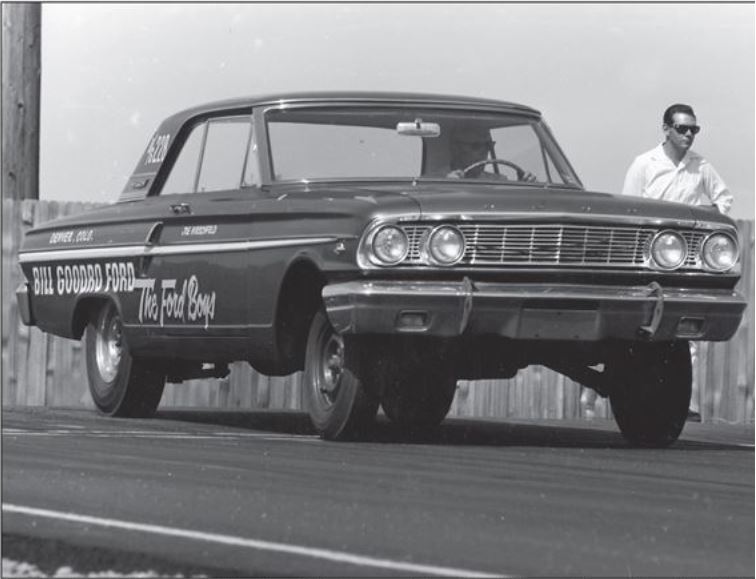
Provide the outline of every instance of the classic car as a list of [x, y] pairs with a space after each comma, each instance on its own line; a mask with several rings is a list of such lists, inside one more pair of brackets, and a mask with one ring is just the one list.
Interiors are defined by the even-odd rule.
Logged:
[[368, 433], [380, 406], [390, 420], [406, 428], [433, 429], [447, 416], [459, 379], [507, 378], [533, 363], [549, 367], [609, 398], [618, 427], [631, 445], [664, 446], [677, 440], [687, 416], [692, 377], [689, 340], [727, 341], [738, 328], [746, 302], [734, 289], [740, 275], [738, 230], [731, 219], [706, 208], [586, 191], [537, 109], [488, 99], [433, 95], [342, 92], [276, 95], [207, 104], [170, 116], [158, 127], [116, 203], [88, 213], [43, 224], [28, 232], [18, 257], [27, 281], [16, 292], [24, 322], [61, 337], [84, 339], [90, 392], [98, 411], [113, 416], [151, 416], [157, 409], [165, 382], [226, 375], [231, 361], [246, 361], [262, 374], [285, 375], [302, 370], [306, 402], [313, 425], [324, 439], [356, 439]]

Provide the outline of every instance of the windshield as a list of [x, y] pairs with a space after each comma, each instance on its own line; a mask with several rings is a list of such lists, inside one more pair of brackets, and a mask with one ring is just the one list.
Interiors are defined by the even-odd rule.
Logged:
[[272, 174], [275, 181], [353, 179], [411, 179], [474, 180], [522, 183], [576, 185], [581, 184], [542, 123], [531, 116], [403, 106], [380, 108], [362, 106], [270, 109], [266, 113]]

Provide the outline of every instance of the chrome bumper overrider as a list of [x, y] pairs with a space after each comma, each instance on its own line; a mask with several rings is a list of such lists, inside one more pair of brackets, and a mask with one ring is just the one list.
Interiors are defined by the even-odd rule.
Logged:
[[663, 288], [655, 283], [645, 286], [612, 286], [479, 283], [466, 279], [460, 282], [358, 281], [327, 285], [322, 292], [329, 319], [338, 332], [356, 334], [417, 334], [444, 337], [487, 334], [519, 339], [595, 341], [605, 339], [642, 339], [665, 340], [680, 339], [718, 341], [729, 339], [738, 328], [746, 303], [742, 296], [730, 290]]

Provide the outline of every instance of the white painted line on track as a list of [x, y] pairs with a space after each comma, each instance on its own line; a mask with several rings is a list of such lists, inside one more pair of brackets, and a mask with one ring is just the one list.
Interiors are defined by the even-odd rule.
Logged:
[[749, 448], [754, 449], [756, 445], [752, 442], [732, 441], [719, 439], [712, 437], [707, 438], [703, 437], [689, 436], [691, 437], [681, 438], [679, 442], [699, 444], [723, 445], [741, 448]]
[[128, 437], [137, 438], [170, 439], [187, 439], [191, 440], [202, 439], [230, 440], [255, 439], [269, 441], [323, 442], [317, 435], [304, 435], [260, 433], [211, 432], [203, 433], [189, 433], [162, 431], [132, 430], [125, 431], [121, 430], [91, 430], [87, 431], [58, 429], [38, 430], [32, 430], [13, 428], [3, 428], [1, 434], [9, 436], [70, 436], [100, 438], [124, 438]]
[[265, 551], [281, 552], [339, 563], [409, 573], [446, 577], [479, 577], [483, 578], [508, 577], [504, 575], [485, 573], [471, 570], [412, 563], [359, 555], [346, 552], [269, 541], [155, 525], [104, 518], [3, 503], [2, 508], [3, 512], [20, 514], [119, 529], [215, 543]]

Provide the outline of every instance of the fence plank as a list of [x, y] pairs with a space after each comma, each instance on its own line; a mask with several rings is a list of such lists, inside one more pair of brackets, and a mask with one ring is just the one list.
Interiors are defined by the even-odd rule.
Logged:
[[31, 333], [29, 346], [26, 363], [26, 380], [27, 386], [25, 400], [25, 404], [29, 406], [43, 406], [45, 403], [45, 392], [47, 361], [47, 355], [48, 335], [34, 328]]
[[20, 213], [20, 205], [3, 198], [2, 227], [2, 308], [2, 390], [3, 400], [16, 400], [18, 379], [17, 348], [22, 345], [21, 340], [15, 338], [13, 334], [17, 324], [17, 308], [13, 294], [15, 279], [13, 270], [17, 248], [18, 222]]

